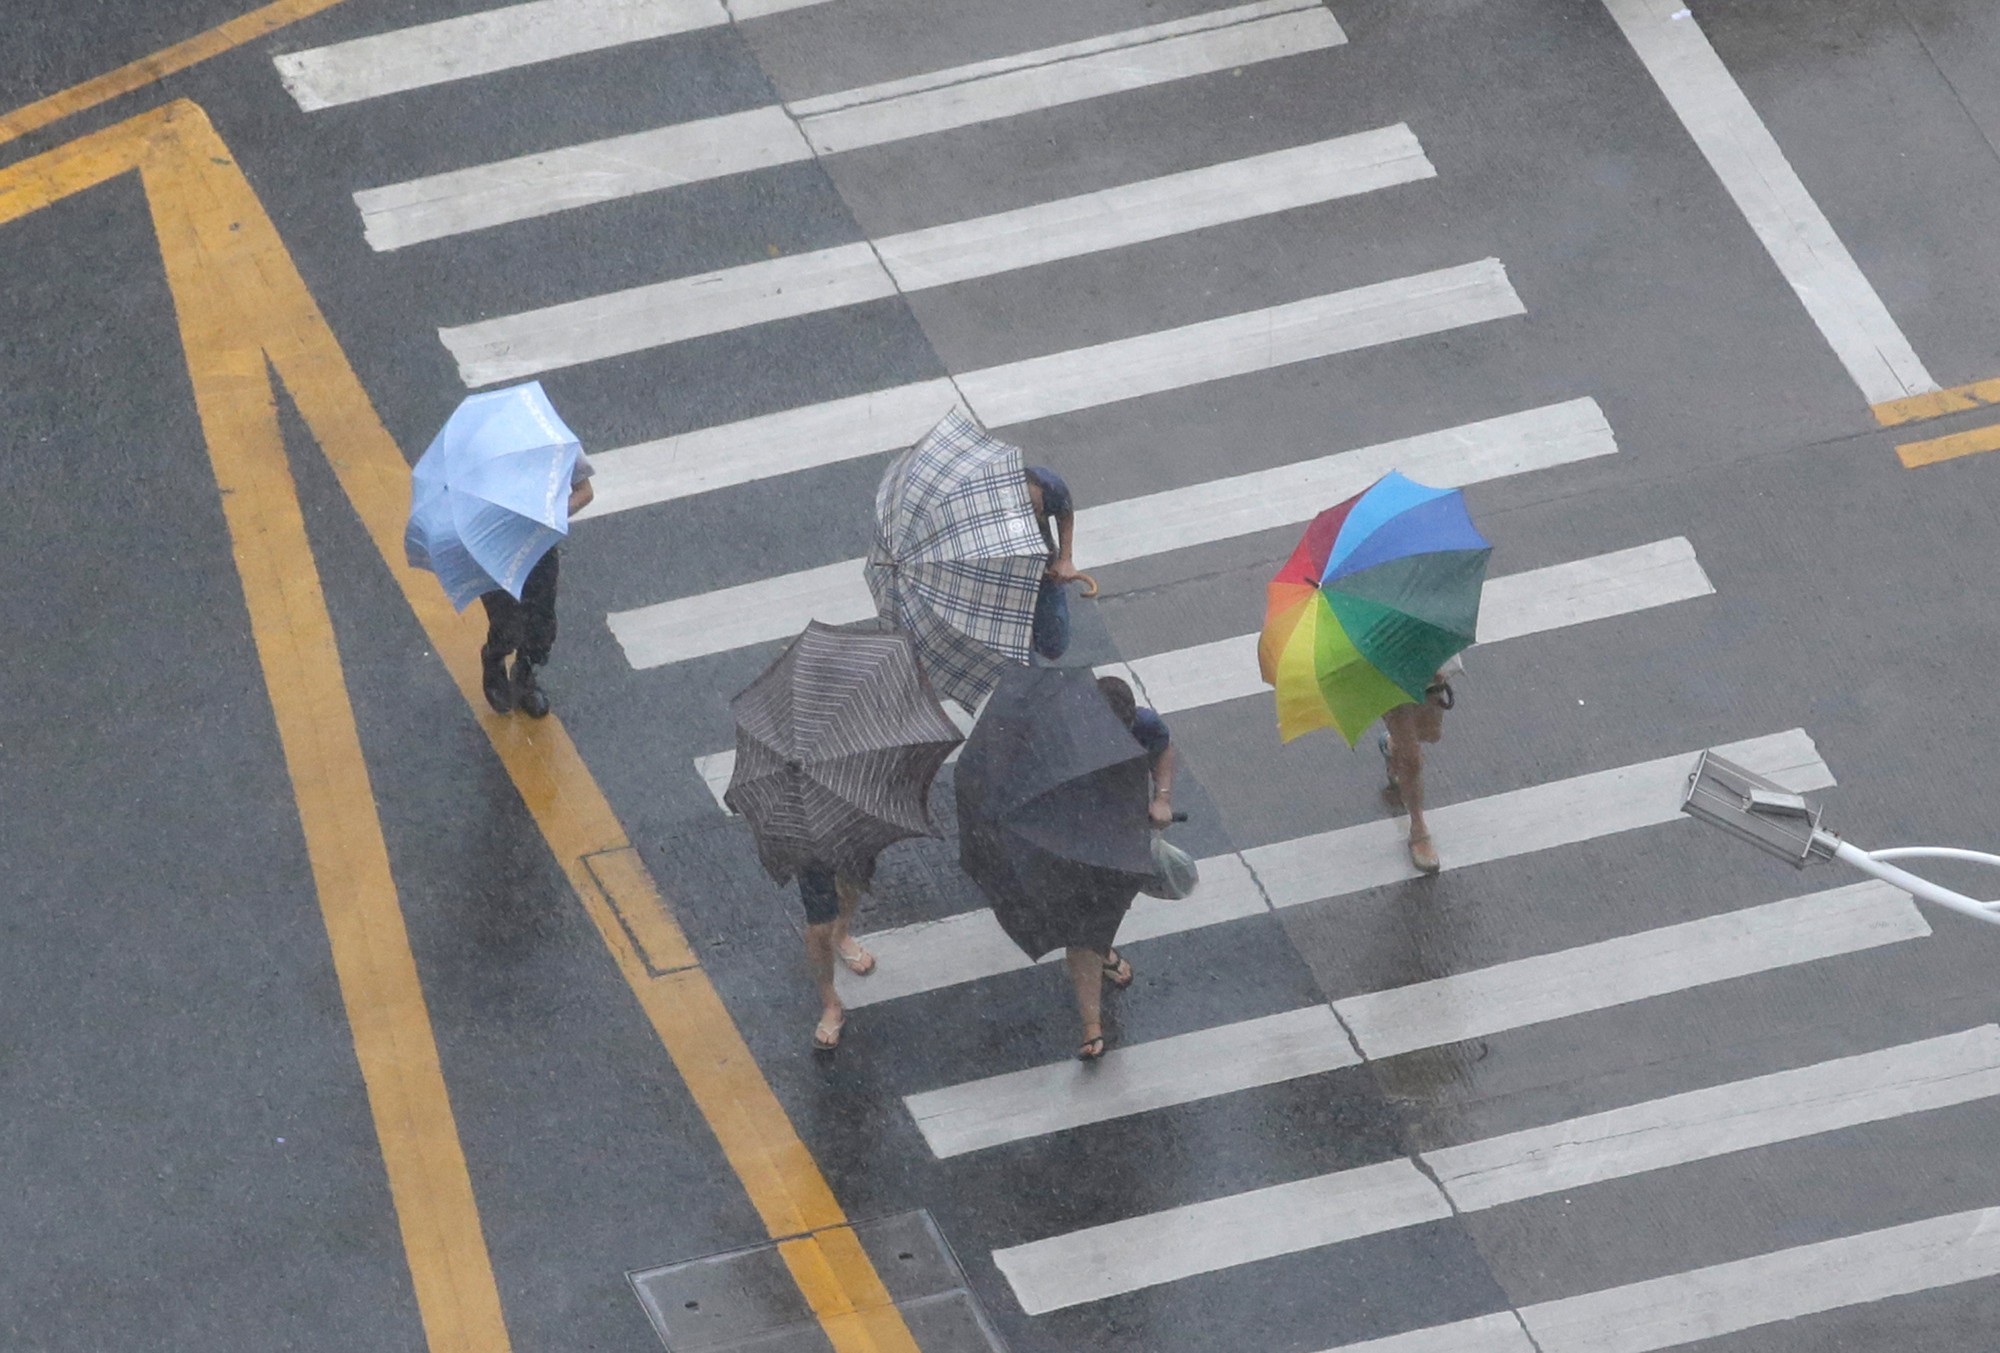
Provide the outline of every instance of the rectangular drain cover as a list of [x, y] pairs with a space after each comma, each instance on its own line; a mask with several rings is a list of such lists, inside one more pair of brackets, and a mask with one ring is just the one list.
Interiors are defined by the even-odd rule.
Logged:
[[[833, 1347], [810, 1310], [774, 1242], [627, 1275], [669, 1353], [833, 1353]], [[967, 1286], [964, 1274], [928, 1212], [922, 1210], [855, 1224], [851, 1228], [923, 1353], [1006, 1353]]]

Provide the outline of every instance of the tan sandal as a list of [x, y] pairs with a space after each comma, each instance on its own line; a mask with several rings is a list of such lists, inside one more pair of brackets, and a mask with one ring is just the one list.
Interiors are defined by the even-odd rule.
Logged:
[[844, 1028], [844, 1013], [841, 1019], [829, 1024], [823, 1017], [814, 1030], [812, 1045], [815, 1051], [832, 1051], [838, 1048]]
[[850, 938], [839, 950], [839, 958], [849, 971], [858, 976], [866, 976], [874, 971], [877, 965], [876, 957], [858, 942]]
[[1409, 855], [1414, 867], [1424, 874], [1434, 874], [1440, 871], [1441, 863], [1435, 848], [1428, 833], [1411, 837], [1408, 847]]

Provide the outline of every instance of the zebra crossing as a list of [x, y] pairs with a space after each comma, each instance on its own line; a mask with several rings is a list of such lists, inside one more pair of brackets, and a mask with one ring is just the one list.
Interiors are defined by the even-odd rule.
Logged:
[[701, 336], [1017, 270], [1435, 177], [1435, 171], [1407, 126], [1397, 125], [984, 217], [640, 287], [448, 329], [440, 335], [469, 387], [516, 379]]
[[1508, 963], [1109, 1051], [1102, 1069], [1087, 1069], [1067, 1061], [905, 1096], [906, 1108], [935, 1155], [941, 1159], [1029, 1137], [1358, 1064], [1366, 1057], [1395, 1056], [1719, 981], [1929, 934], [1913, 905], [1885, 885], [1864, 883]]
[[[1609, 1102], [1580, 1086], [1581, 1110], [1502, 1133], [1411, 1147], [1398, 1157], [1190, 1195], [1090, 1224], [962, 1235], [1023, 1348], [1065, 1347], [1040, 1320], [1193, 1282], [1253, 1281], [1259, 1267], [1594, 1187], [1726, 1170], [1740, 1157], [1985, 1102], [2000, 1094], [2000, 1025], [1982, 1024], [1741, 1075], [1719, 1067], [1692, 1090]], [[1874, 883], [1759, 900], [1657, 925], [1642, 897], [1603, 897], [1618, 932], [1584, 944], [1540, 943], [1532, 953], [1114, 1046], [1100, 1064], [964, 1065], [955, 1079], [897, 1089], [901, 1123], [941, 1191], [973, 1172], [1022, 1169], [1025, 1152], [1104, 1128], [1286, 1089], [1312, 1095], [1328, 1076], [1551, 1026], [1584, 1044], [1613, 1011], [1682, 994], [1720, 992], [1914, 948], [1932, 932], [1908, 898]], [[1164, 294], [1173, 324], [1031, 355], [595, 450], [597, 500], [575, 526], [580, 549], [605, 520], [642, 534], [679, 506], [771, 491], [806, 473], [882, 456], [914, 441], [955, 405], [1034, 446], [1070, 417], [1190, 393], [1229, 407], [1246, 381], [1291, 372], [1341, 376], [1344, 360], [1405, 361], [1470, 334], [1528, 345], [1534, 318], [1563, 307], [1561, 291], [1521, 284], [1467, 222], [1457, 256], [1248, 309]], [[1085, 268], [1169, 240], [1228, 250], [1229, 233], [1278, 216], [1388, 195], [1450, 191], [1437, 134], [1411, 112], [1405, 119], [1317, 130], [1254, 154], [1065, 194], [1031, 193], [1005, 210], [480, 317], [439, 314], [438, 337], [467, 388], [544, 375], [976, 282], [998, 287], [1045, 265]], [[1320, 0], [1258, 0], [1045, 46], [989, 53], [877, 83], [571, 144], [356, 191], [357, 227], [378, 254], [428, 247], [556, 214], [891, 146], [921, 156], [930, 137], [1070, 111], [1140, 89], [1185, 89], [1284, 61], [1363, 62], [1369, 55]], [[1635, 1353], [2000, 1275], [1994, 1209], [1975, 1208], [1758, 1253], [1334, 1347], [1328, 1353]], [[1300, 524], [1393, 468], [1432, 485], [1499, 486], [1625, 458], [1598, 391], [1573, 388], [1547, 402], [1423, 424], [1368, 446], [1264, 445], [1246, 462], [1185, 459], [1144, 469], [1144, 492], [1079, 507], [1077, 564], [1135, 570]], [[278, 76], [308, 112], [718, 28], [778, 26], [844, 0], [533, 0], [277, 58]], [[1704, 744], [1801, 792], [1835, 783], [1810, 729], [1777, 727], [1659, 731], [1644, 757], [1430, 807], [1449, 882], [1535, 861], [1559, 877], [1569, 855], [1683, 836], [1679, 789]], [[1201, 860], [1202, 888], [1180, 903], [1139, 899], [1119, 937], [1143, 970], [1178, 936], [1235, 934], [1413, 882], [1401, 820], [1379, 817], [1276, 840], [1220, 801], [1233, 847]], [[713, 542], [735, 580], [675, 596], [672, 577], [638, 581], [655, 599], [601, 610], [618, 659], [635, 682], [699, 682], [726, 655], [769, 650], [813, 619], [836, 623], [873, 614], [857, 558], [784, 571]], [[1559, 642], [1611, 656], [1629, 627], [1728, 592], [1685, 535], [1668, 535], [1497, 576], [1487, 586], [1480, 644]], [[1202, 711], [1202, 735], [1184, 740], [1189, 767], [1258, 765], [1274, 746], [1248, 620], [1229, 631], [1187, 632], [1102, 662], [1165, 714]], [[1034, 966], [977, 907], [873, 930], [874, 974], [837, 978], [850, 1009], [911, 1010], [991, 990]], [[723, 691], [667, 773], [694, 774], [718, 802], [732, 766]], [[1147, 1347], [1182, 1348], [1165, 1328], [1149, 1330]]]
[[[1314, 0], [1260, 0], [1233, 9], [785, 105], [511, 158], [363, 191], [356, 195], [369, 245], [383, 252], [597, 203], [916, 136], [1340, 45], [1346, 38], [1328, 10]], [[372, 53], [359, 53], [352, 63], [366, 65]], [[527, 48], [532, 38], [508, 46]]]

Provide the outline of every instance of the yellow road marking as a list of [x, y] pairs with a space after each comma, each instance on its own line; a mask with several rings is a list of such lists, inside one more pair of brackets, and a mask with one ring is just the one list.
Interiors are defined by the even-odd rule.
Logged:
[[241, 359], [235, 381], [267, 404], [271, 395], [263, 360], [275, 369], [423, 628], [475, 714], [772, 1237], [787, 1243], [783, 1255], [838, 1353], [918, 1353], [917, 1346], [853, 1235], [836, 1198], [758, 1067], [600, 789], [556, 716], [537, 721], [494, 715], [485, 706], [477, 657], [484, 630], [475, 617], [455, 614], [432, 577], [404, 565], [402, 539], [409, 501], [409, 465], [382, 423], [271, 222], [200, 108], [181, 101], [0, 172], [0, 224], [135, 167], [200, 207], [171, 215], [155, 205], [164, 251], [200, 265], [202, 286], [228, 301], [208, 301], [201, 332], [189, 331], [190, 359], [207, 326], [227, 320], [232, 341], [257, 354], [254, 379]]
[[1914, 468], [1978, 453], [2000, 450], [2000, 425], [1993, 425], [1939, 438], [1903, 444], [1897, 447], [1898, 456], [1905, 467]]
[[0, 144], [6, 143], [228, 51], [344, 2], [340, 0], [278, 0], [272, 3], [105, 74], [53, 94], [0, 117]]
[[1875, 405], [1872, 410], [1880, 425], [1884, 427], [1896, 426], [1993, 405], [2000, 404], [2000, 378], [1988, 380]]
[[189, 162], [187, 140], [207, 154], [222, 148], [189, 133], [204, 124], [170, 114], [153, 114], [92, 137], [0, 176], [0, 221], [135, 168], [142, 174], [176, 308], [191, 381], [290, 778], [339, 985], [379, 1140], [422, 1319], [432, 1353], [503, 1353], [510, 1345], [417, 969], [411, 951], [331, 623], [287, 458], [255, 317], [217, 246], [242, 248], [245, 261], [256, 267], [257, 240], [235, 241], [233, 204], [213, 192], [213, 166]]

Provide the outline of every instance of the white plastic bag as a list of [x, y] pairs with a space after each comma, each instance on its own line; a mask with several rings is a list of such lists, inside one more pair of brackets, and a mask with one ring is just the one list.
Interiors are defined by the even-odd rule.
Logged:
[[1151, 847], [1155, 876], [1139, 890], [1148, 896], [1168, 900], [1181, 900], [1190, 895], [1200, 883], [1195, 857], [1166, 840], [1162, 834], [1154, 832]]

